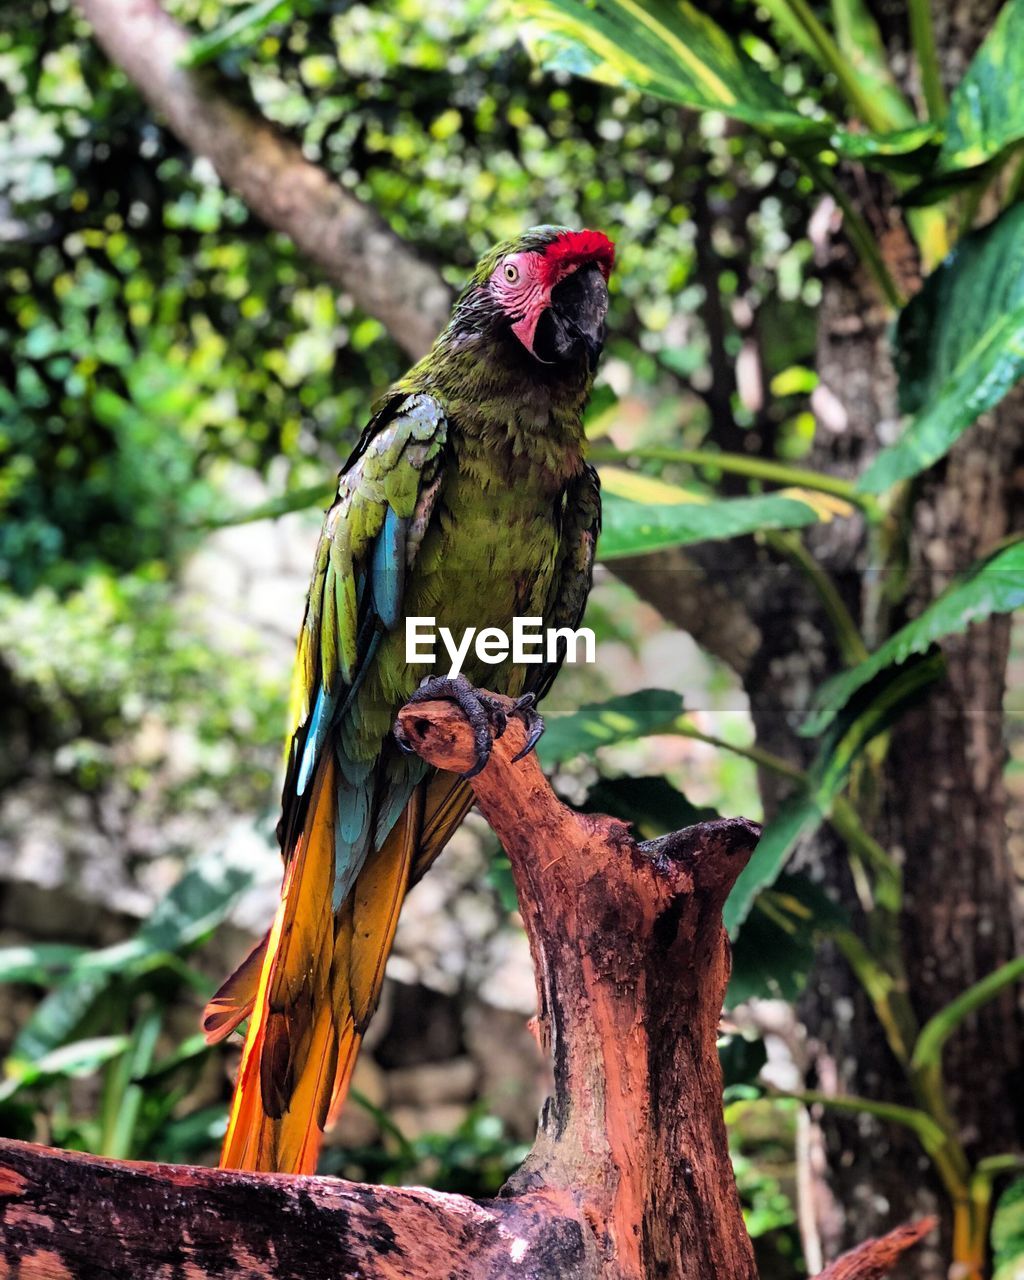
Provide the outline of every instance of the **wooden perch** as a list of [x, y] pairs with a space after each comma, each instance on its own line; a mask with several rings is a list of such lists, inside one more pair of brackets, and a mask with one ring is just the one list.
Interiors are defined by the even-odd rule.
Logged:
[[820, 1273], [816, 1280], [882, 1280], [908, 1250], [921, 1241], [937, 1226], [938, 1219], [930, 1217], [897, 1228], [880, 1238], [869, 1240], [842, 1256]]
[[[525, 739], [522, 724], [513, 718], [485, 770], [472, 781], [478, 802], [510, 857], [537, 977], [539, 1041], [554, 1063], [555, 1089], [543, 1108], [537, 1140], [524, 1165], [494, 1200], [484, 1201], [412, 1188], [372, 1187], [329, 1178], [275, 1176], [148, 1164], [120, 1163], [13, 1142], [0, 1142], [0, 1280], [70, 1280], [74, 1277], [204, 1277], [400, 1280], [575, 1280], [755, 1280], [756, 1272], [728, 1155], [716, 1042], [718, 1020], [729, 969], [729, 951], [721, 920], [722, 904], [759, 838], [757, 826], [740, 818], [704, 823], [645, 844], [636, 844], [625, 825], [609, 817], [575, 814], [556, 799], [533, 756], [511, 763]], [[417, 751], [432, 764], [463, 771], [472, 763], [471, 731], [456, 706], [437, 701], [404, 708], [399, 718]], [[862, 1247], [823, 1274], [831, 1280], [877, 1277], [929, 1227], [924, 1224]]]

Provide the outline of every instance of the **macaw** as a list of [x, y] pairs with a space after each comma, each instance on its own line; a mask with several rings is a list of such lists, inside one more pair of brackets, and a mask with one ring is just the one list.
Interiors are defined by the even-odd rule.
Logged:
[[514, 699], [534, 742], [544, 726], [533, 706], [550, 688], [565, 652], [546, 663], [486, 665], [471, 651], [457, 680], [446, 677], [443, 650], [432, 668], [406, 661], [405, 617], [432, 617], [458, 637], [468, 627], [509, 629], [515, 616], [542, 618], [546, 627], [578, 627], [590, 588], [600, 513], [599, 478], [583, 458], [583, 415], [603, 343], [614, 246], [601, 232], [541, 226], [493, 248], [481, 261], [431, 351], [382, 398], [340, 475], [336, 499], [326, 512], [298, 645], [291, 735], [278, 834], [285, 864], [280, 905], [271, 929], [206, 1006], [203, 1029], [212, 1044], [250, 1017], [221, 1160], [222, 1168], [314, 1173], [323, 1134], [344, 1100], [359, 1044], [376, 1007], [403, 897], [439, 854], [473, 802], [468, 778], [434, 769], [410, 752], [393, 725], [397, 711], [410, 700], [451, 696], [464, 708], [476, 732], [477, 770], [484, 766], [501, 711], [473, 689], [478, 683]]

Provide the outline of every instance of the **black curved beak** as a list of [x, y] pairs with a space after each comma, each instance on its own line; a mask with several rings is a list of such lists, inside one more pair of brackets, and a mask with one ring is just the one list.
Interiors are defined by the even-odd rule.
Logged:
[[[596, 262], [589, 262], [582, 265], [553, 288], [549, 308], [538, 327], [534, 350], [541, 359], [551, 361], [568, 359], [578, 354], [581, 349], [585, 350], [591, 371], [595, 370], [604, 342], [606, 329], [605, 322], [608, 306], [608, 288], [603, 274]], [[537, 350], [540, 343], [546, 350]]]

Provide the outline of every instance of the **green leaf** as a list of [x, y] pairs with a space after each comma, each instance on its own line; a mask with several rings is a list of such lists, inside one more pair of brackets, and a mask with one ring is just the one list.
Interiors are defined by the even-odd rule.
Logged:
[[25, 1061], [13, 1055], [7, 1062], [7, 1078], [0, 1087], [0, 1101], [6, 1101], [25, 1087], [54, 1079], [75, 1079], [90, 1076], [101, 1066], [124, 1053], [130, 1044], [127, 1036], [120, 1035], [84, 1039], [62, 1045], [32, 1061]]
[[251, 44], [273, 23], [289, 19], [292, 15], [292, 5], [290, 0], [256, 0], [256, 2], [241, 9], [225, 22], [210, 32], [191, 41], [181, 60], [183, 65], [195, 67], [205, 64], [236, 48]]
[[802, 836], [815, 830], [825, 815], [812, 794], [801, 791], [781, 806], [774, 819], [766, 825], [752, 857], [738, 878], [725, 904], [723, 911], [723, 921], [730, 937], [736, 937], [760, 891], [777, 879], [796, 844]]
[[174, 1120], [165, 1125], [155, 1140], [153, 1156], [157, 1159], [173, 1163], [194, 1163], [197, 1157], [219, 1146], [227, 1129], [227, 1113], [223, 1105], [209, 1107]]
[[555, 0], [526, 0], [517, 7], [530, 21], [522, 36], [531, 56], [547, 69], [563, 71], [615, 86], [632, 88], [696, 110], [716, 109], [771, 136], [796, 139], [827, 136], [829, 123], [810, 119], [793, 110], [786, 96], [713, 20], [685, 0]]
[[192, 526], [198, 530], [209, 530], [277, 518], [294, 512], [324, 508], [332, 502], [337, 492], [336, 486], [317, 485], [290, 491], [247, 509], [197, 521]]
[[952, 93], [936, 170], [938, 175], [980, 168], [1001, 155], [1024, 137], [1024, 96], [1020, 93], [1024, 78], [1024, 0], [1007, 0], [961, 81]]
[[35, 944], [9, 947], [0, 949], [0, 983], [24, 983], [42, 986], [51, 985], [55, 975], [67, 970], [85, 951], [82, 947], [63, 944]]
[[168, 1056], [154, 1063], [143, 1071], [135, 1071], [135, 1079], [139, 1082], [151, 1082], [162, 1080], [176, 1072], [178, 1068], [187, 1063], [193, 1063], [209, 1055], [213, 1051], [202, 1033], [198, 1033], [181, 1042]]
[[886, 730], [942, 671], [941, 655], [931, 655], [898, 668], [884, 670], [854, 698], [832, 724], [807, 775], [807, 781], [782, 807], [765, 829], [751, 859], [738, 878], [725, 905], [723, 917], [730, 936], [735, 936], [760, 891], [775, 882], [799, 839], [813, 831], [828, 816], [855, 760], [873, 738]]
[[253, 870], [217, 851], [198, 858], [158, 904], [152, 916], [132, 939], [97, 951], [81, 954], [73, 963], [67, 976], [42, 1000], [19, 1033], [12, 1048], [12, 1056], [34, 1062], [69, 1039], [115, 980], [137, 978], [155, 966], [166, 966], [176, 953], [198, 942], [218, 925], [253, 879]]
[[865, 661], [835, 677], [823, 686], [801, 731], [805, 736], [816, 736], [825, 731], [854, 694], [886, 668], [906, 661], [911, 655], [924, 653], [941, 638], [965, 632], [970, 625], [997, 613], [1008, 613], [1024, 605], [1024, 540], [1024, 536], [973, 567], [963, 579], [954, 583], [916, 618], [894, 634]]
[[610, 494], [603, 498], [603, 526], [598, 545], [598, 558], [603, 561], [706, 541], [726, 539], [771, 529], [793, 529], [831, 519], [837, 512], [853, 509], [835, 499], [801, 490], [790, 490], [781, 493], [743, 498], [673, 503], [641, 504]]
[[220, 850], [194, 860], [168, 894], [160, 901], [134, 942], [133, 952], [136, 959], [161, 951], [177, 952], [199, 941], [223, 921], [242, 893], [252, 885], [254, 876], [252, 868], [228, 857]]
[[991, 1239], [994, 1267], [992, 1280], [1020, 1280], [1024, 1273], [1024, 1178], [1017, 1178], [1007, 1186], [1000, 1196], [996, 1206], [991, 1225]]
[[[682, 0], [523, 0], [516, 8], [528, 19], [521, 36], [530, 54], [542, 67], [645, 93], [691, 109], [719, 111], [795, 148], [814, 153], [826, 149], [884, 168], [923, 170], [932, 151], [933, 126], [916, 126], [905, 102], [901, 111], [890, 98], [898, 91], [879, 90], [871, 100], [886, 110], [875, 113], [903, 127], [870, 135], [856, 134], [822, 113], [814, 118], [794, 110], [787, 94], [704, 12]], [[882, 74], [875, 60], [869, 78], [877, 85]], [[868, 63], [863, 60], [857, 74], [868, 77]]]
[[638, 840], [652, 839], [697, 823], [711, 820], [721, 816], [712, 808], [695, 806], [662, 776], [600, 778], [588, 791], [582, 810], [589, 813], [605, 813], [631, 824]]
[[750, 1039], [743, 1035], [736, 1033], [722, 1038], [718, 1043], [718, 1051], [723, 1077], [723, 1086], [727, 1088], [742, 1084], [752, 1084], [767, 1062], [767, 1052], [762, 1039]]
[[1024, 375], [1024, 205], [1015, 205], [990, 225], [964, 238], [947, 260], [928, 278], [923, 289], [901, 313], [896, 334], [896, 354], [902, 411], [916, 415], [895, 444], [881, 451], [858, 483], [859, 490], [878, 494], [903, 479], [920, 473], [943, 456], [980, 415], [996, 405]]
[[544, 767], [550, 768], [563, 763], [581, 754], [592, 754], [597, 748], [633, 740], [651, 734], [665, 731], [682, 712], [682, 700], [679, 694], [667, 690], [647, 689], [630, 694], [617, 696], [604, 702], [585, 705], [573, 713], [548, 720], [545, 732], [537, 747], [537, 753]]
[[864, 0], [832, 0], [831, 6], [836, 42], [865, 94], [876, 104], [876, 110], [895, 127], [907, 129], [916, 123], [912, 108], [900, 89], [890, 68], [888, 54], [877, 23]]
[[732, 971], [725, 1001], [727, 1009], [754, 997], [794, 1000], [800, 995], [812, 970], [820, 937], [847, 924], [846, 914], [822, 889], [803, 875], [780, 875], [772, 888], [762, 890], [732, 947]]
[[890, 132], [856, 132], [839, 127], [829, 137], [829, 146], [845, 159], [860, 162], [868, 166], [891, 171], [923, 175], [931, 169], [938, 146], [938, 129], [933, 123], [920, 123]]
[[101, 973], [84, 974], [74, 971], [57, 984], [35, 1008], [30, 1018], [19, 1031], [11, 1048], [11, 1058], [21, 1062], [37, 1062], [73, 1038], [77, 1029], [98, 999], [109, 985], [109, 976]]

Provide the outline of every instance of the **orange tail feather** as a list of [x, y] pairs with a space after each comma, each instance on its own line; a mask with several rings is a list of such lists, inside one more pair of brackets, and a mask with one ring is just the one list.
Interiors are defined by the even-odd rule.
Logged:
[[221, 1159], [221, 1167], [297, 1173], [314, 1173], [324, 1129], [336, 1116], [345, 1097], [361, 1039], [378, 1001], [384, 973], [422, 824], [424, 788], [418, 788], [382, 847], [370, 855], [349, 896], [335, 916], [332, 907], [334, 868], [335, 778], [333, 760], [328, 756], [318, 772], [303, 833], [288, 866], [279, 910], [268, 939]]

